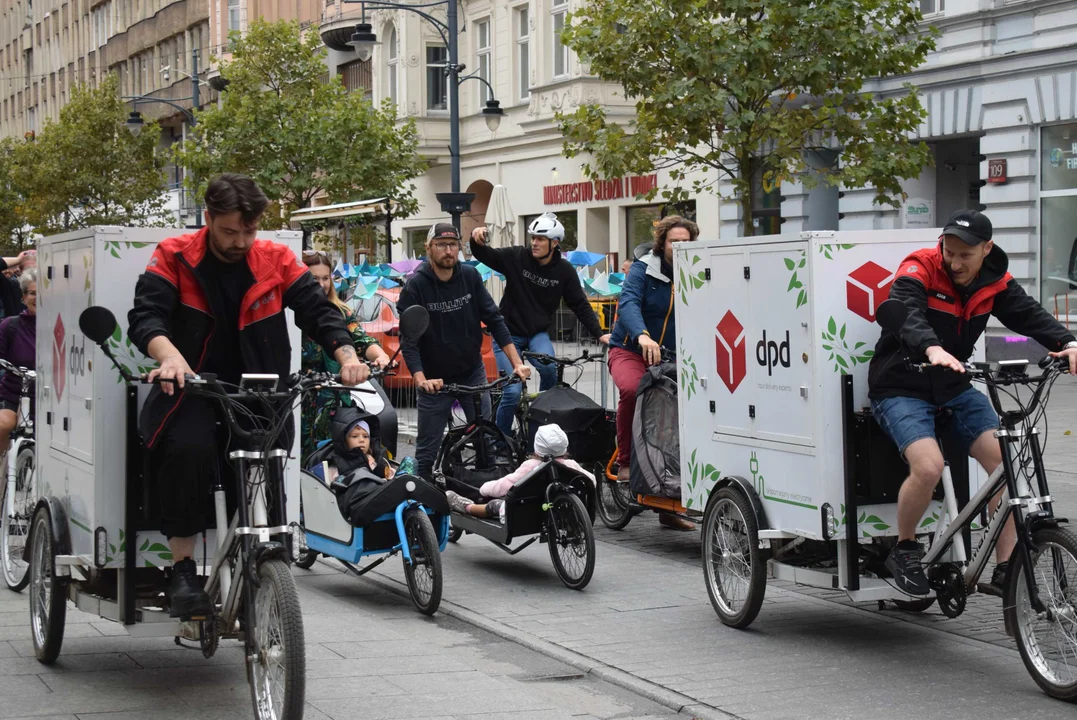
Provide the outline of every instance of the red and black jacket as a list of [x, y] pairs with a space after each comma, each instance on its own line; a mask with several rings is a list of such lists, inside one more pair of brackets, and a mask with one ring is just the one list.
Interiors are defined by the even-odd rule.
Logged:
[[[331, 303], [307, 269], [286, 246], [262, 240], [256, 240], [246, 258], [254, 282], [243, 297], [239, 315], [239, 339], [242, 369], [250, 373], [275, 373], [283, 378], [290, 373], [291, 349], [284, 310], [286, 306], [294, 311], [297, 326], [331, 353], [351, 341], [340, 312]], [[214, 313], [204, 289], [207, 281], [199, 268], [207, 252], [208, 229], [168, 239], [158, 245], [146, 269], [137, 282], [133, 307], [129, 313], [129, 337], [142, 353], [148, 354], [148, 344], [156, 337], [165, 336], [175, 345], [195, 372], [213, 372], [213, 368], [202, 366], [219, 311]], [[148, 396], [140, 418], [140, 427], [148, 447], [152, 447], [176, 406], [182, 401], [183, 393], [168, 396], [155, 387]]]
[[1032, 338], [1051, 351], [1059, 351], [1075, 338], [1034, 299], [1030, 297], [1009, 273], [1007, 255], [996, 245], [986, 257], [979, 276], [967, 287], [955, 286], [944, 267], [941, 245], [912, 253], [902, 262], [890, 291], [890, 298], [901, 300], [910, 310], [899, 339], [887, 330], [882, 333], [869, 366], [869, 397], [875, 399], [904, 396], [920, 398], [940, 406], [971, 386], [964, 375], [938, 368], [921, 373], [906, 368], [905, 357], [922, 363], [927, 347], [940, 346], [960, 361], [968, 361], [992, 314], [1010, 330]]

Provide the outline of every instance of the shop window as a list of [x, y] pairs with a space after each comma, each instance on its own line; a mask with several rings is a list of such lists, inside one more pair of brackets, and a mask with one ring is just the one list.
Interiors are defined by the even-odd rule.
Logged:
[[755, 236], [780, 234], [781, 230], [782, 219], [781, 214], [781, 205], [780, 182], [773, 180], [770, 172], [765, 172], [758, 165], [752, 171], [752, 194], [753, 202], [752, 215]]
[[1041, 223], [1040, 227], [1041, 241], [1040, 263], [1041, 301], [1048, 310], [1065, 322], [1077, 318], [1077, 125], [1045, 127], [1042, 131], [1041, 154]]
[[627, 217], [627, 252], [626, 259], [632, 258], [636, 248], [642, 245], [650, 245], [654, 239], [654, 228], [662, 218], [672, 215], [680, 215], [689, 220], [696, 221], [696, 203], [693, 199], [682, 203], [670, 204], [660, 204], [630, 207], [626, 209]]
[[[556, 212], [557, 218], [565, 228], [565, 236], [560, 246], [563, 254], [577, 249], [578, 245], [578, 227], [577, 212], [573, 211], [569, 212]], [[529, 243], [529, 239], [526, 234], [526, 231], [531, 222], [541, 216], [537, 214], [523, 217], [523, 237], [525, 243]]]
[[404, 230], [406, 247], [410, 252], [413, 258], [426, 257], [426, 248], [427, 236], [429, 232], [429, 226], [423, 226], [425, 227], [411, 228]]

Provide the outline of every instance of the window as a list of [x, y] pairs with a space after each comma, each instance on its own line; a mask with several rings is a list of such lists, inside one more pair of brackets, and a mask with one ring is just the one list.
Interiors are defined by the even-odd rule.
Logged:
[[389, 33], [389, 41], [387, 51], [387, 59], [388, 71], [386, 75], [388, 85], [386, 95], [395, 106], [397, 104], [398, 92], [398, 83], [399, 61], [397, 45], [398, 45], [398, 36], [394, 25]]
[[925, 16], [944, 12], [945, 6], [945, 0], [919, 0], [920, 12]]
[[[567, 211], [565, 212], [556, 212], [557, 219], [561, 222], [565, 229], [565, 236], [559, 246], [563, 254], [577, 249], [578, 243], [578, 223], [576, 211]], [[524, 231], [523, 234], [525, 244], [530, 242], [526, 234], [526, 230], [532, 221], [541, 216], [539, 215], [529, 215], [522, 218]]]
[[752, 174], [752, 188], [753, 206], [752, 211], [754, 232], [755, 236], [764, 235], [779, 234], [782, 229], [780, 183], [771, 180], [771, 173], [767, 172], [765, 177], [761, 167], [754, 167]]
[[430, 227], [418, 227], [404, 230], [405, 236], [406, 247], [411, 253], [412, 257], [416, 258], [425, 257], [427, 237]]
[[1041, 191], [1040, 195], [1041, 223], [1041, 251], [1040, 255], [1041, 299], [1046, 308], [1064, 322], [1077, 320], [1077, 257], [1077, 159], [1077, 124], [1043, 127], [1041, 147]]
[[448, 109], [448, 79], [446, 75], [446, 70], [448, 61], [447, 50], [444, 46], [427, 46], [426, 50], [427, 66], [426, 76], [427, 82], [427, 109], [434, 111], [444, 111]]
[[[476, 35], [476, 47], [478, 76], [488, 83], [492, 83], [491, 58], [490, 19], [485, 19], [475, 23]], [[479, 83], [481, 89], [479, 93], [480, 107], [485, 107], [485, 103], [492, 98], [489, 87], [484, 83]]]
[[567, 76], [569, 64], [568, 55], [569, 51], [567, 46], [562, 43], [561, 34], [564, 29], [568, 8], [568, 0], [553, 0], [552, 11], [552, 25], [553, 29], [552, 38], [553, 74], [555, 78]]
[[369, 97], [371, 93], [372, 82], [371, 61], [364, 61], [356, 60], [339, 67], [338, 72], [342, 77], [345, 88], [350, 92], [359, 92]]
[[240, 0], [228, 0], [228, 32], [241, 30], [240, 23]]
[[693, 199], [682, 203], [672, 204], [660, 204], [630, 207], [626, 208], [627, 220], [626, 226], [627, 232], [627, 253], [623, 259], [632, 259], [636, 248], [642, 245], [649, 245], [653, 243], [655, 226], [662, 218], [673, 215], [680, 215], [694, 222], [696, 218], [696, 203]]
[[523, 6], [516, 11], [516, 54], [517, 76], [517, 98], [524, 101], [530, 100], [529, 36], [530, 32], [529, 25], [529, 14], [527, 6]]

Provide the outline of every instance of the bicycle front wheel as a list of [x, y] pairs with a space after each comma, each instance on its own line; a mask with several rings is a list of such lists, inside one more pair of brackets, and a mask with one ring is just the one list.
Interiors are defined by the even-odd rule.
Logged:
[[550, 555], [556, 572], [565, 586], [575, 590], [582, 590], [590, 581], [593, 574], [595, 562], [595, 545], [593, 527], [585, 505], [578, 496], [567, 492], [563, 492], [554, 497], [549, 510], [548, 527], [548, 542]]
[[[1077, 700], [1077, 534], [1061, 528], [1046, 528], [1033, 534], [1034, 550], [1031, 554], [1031, 568], [1027, 567], [1018, 552], [1013, 556], [1005, 593], [1005, 611], [1008, 626], [1014, 628], [1017, 645], [1026, 668], [1036, 683], [1051, 697], [1072, 702]], [[1032, 608], [1028, 586], [1028, 576], [1031, 572], [1045, 611], [1039, 614]]]
[[255, 591], [253, 608], [247, 610], [255, 616], [255, 628], [252, 651], [254, 659], [248, 659], [248, 673], [255, 715], [258, 720], [298, 720], [302, 718], [305, 700], [305, 645], [301, 611], [297, 591], [287, 564], [281, 559], [271, 559], [262, 564], [258, 571], [260, 586]]
[[3, 513], [0, 519], [0, 564], [6, 585], [12, 590], [18, 592], [24, 589], [29, 581], [29, 564], [23, 558], [32, 519], [37, 500], [34, 450], [31, 445], [20, 450], [16, 462], [14, 482], [5, 482], [0, 489], [0, 507]]
[[411, 559], [404, 559], [404, 572], [411, 597], [417, 609], [423, 614], [432, 615], [439, 608], [442, 592], [442, 568], [439, 545], [435, 531], [428, 515], [419, 508], [408, 510], [404, 518], [405, 532]]

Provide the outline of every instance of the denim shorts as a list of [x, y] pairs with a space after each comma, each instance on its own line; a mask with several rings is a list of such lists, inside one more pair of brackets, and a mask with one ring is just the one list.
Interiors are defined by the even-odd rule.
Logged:
[[999, 428], [998, 417], [988, 398], [976, 389], [970, 387], [940, 407], [921, 399], [910, 397], [894, 397], [871, 401], [871, 407], [873, 415], [887, 435], [894, 441], [902, 455], [911, 444], [920, 439], [936, 437], [935, 419], [941, 409], [947, 408], [953, 411], [953, 431], [964, 444], [966, 451], [977, 438], [985, 432]]

